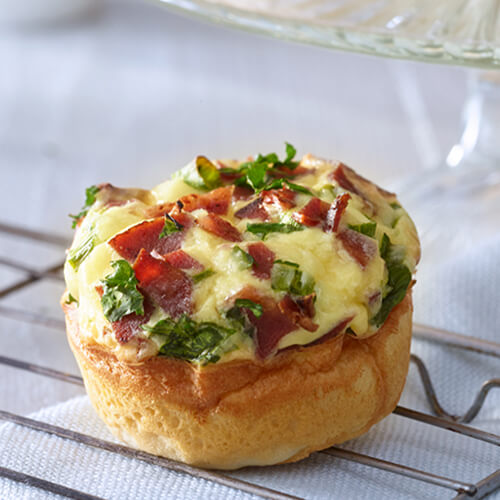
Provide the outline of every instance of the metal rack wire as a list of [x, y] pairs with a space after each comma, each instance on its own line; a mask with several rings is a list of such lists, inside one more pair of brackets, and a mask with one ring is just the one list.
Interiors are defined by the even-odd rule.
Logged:
[[[207, 480], [265, 498], [276, 499], [300, 498], [230, 476], [224, 473], [196, 468], [71, 430], [0, 409], [0, 420], [112, 453], [142, 461], [163, 468]], [[400, 406], [394, 410], [394, 414], [486, 442], [490, 445], [500, 447], [500, 436], [463, 424], [470, 422], [478, 413], [491, 389], [500, 387], [500, 378], [488, 380], [484, 383], [467, 412], [463, 416], [452, 415], [444, 410], [439, 402], [425, 363], [413, 353], [411, 359], [417, 368], [429, 403], [435, 415], [427, 414]], [[500, 469], [476, 483], [459, 480], [337, 447], [317, 452], [379, 469], [391, 474], [396, 474], [455, 491], [454, 499], [473, 498], [483, 498], [500, 487]], [[421, 325], [414, 325], [414, 335], [426, 340], [445, 344], [465, 350], [500, 358], [500, 344], [481, 340]], [[63, 261], [39, 271], [14, 260], [0, 257], [0, 266], [23, 272], [25, 276], [0, 290], [0, 300], [15, 292], [43, 280], [62, 280]], [[73, 499], [94, 500], [99, 497], [8, 468], [0, 467], [0, 477], [15, 481]], [[0, 355], [0, 364], [83, 387], [81, 377], [47, 367]], [[35, 312], [10, 307], [0, 303], [0, 316], [23, 322], [64, 330], [64, 321]], [[19, 228], [0, 223], [0, 235], [9, 235], [35, 243], [46, 243], [65, 248], [68, 243], [64, 238], [36, 231]]]

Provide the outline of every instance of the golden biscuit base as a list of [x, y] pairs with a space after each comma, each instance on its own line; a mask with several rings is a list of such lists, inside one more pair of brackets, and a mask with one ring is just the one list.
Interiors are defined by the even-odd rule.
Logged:
[[100, 416], [118, 438], [134, 448], [204, 468], [233, 469], [254, 465], [266, 465], [297, 461], [314, 452], [359, 436], [391, 412], [396, 406], [405, 383], [409, 363], [412, 317], [411, 287], [402, 303], [395, 307], [384, 324], [374, 336], [360, 341], [343, 334], [316, 345], [288, 349], [263, 362], [246, 360], [214, 364], [199, 368], [185, 361], [158, 356], [137, 365], [126, 364], [103, 346], [84, 343], [80, 337], [77, 306], [64, 304], [69, 342], [78, 362], [90, 400]]

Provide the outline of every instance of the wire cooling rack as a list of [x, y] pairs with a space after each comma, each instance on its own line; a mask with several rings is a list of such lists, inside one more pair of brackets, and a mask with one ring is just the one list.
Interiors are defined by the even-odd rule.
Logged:
[[[300, 498], [280, 491], [239, 479], [223, 473], [196, 468], [71, 430], [0, 409], [0, 420], [102, 450], [203, 479], [265, 498], [276, 499]], [[439, 402], [425, 363], [413, 353], [410, 360], [417, 366], [425, 393], [434, 415], [424, 413], [400, 406], [396, 407], [394, 414], [476, 439], [500, 447], [500, 436], [464, 424], [472, 421], [481, 408], [490, 389], [500, 387], [500, 378], [487, 380], [481, 387], [468, 411], [462, 416], [453, 415], [445, 411]], [[500, 468], [476, 483], [448, 477], [341, 448], [333, 447], [320, 452], [337, 458], [380, 469], [386, 473], [400, 475], [454, 491], [454, 499], [483, 498], [500, 488]], [[0, 266], [22, 273], [24, 277], [0, 288], [0, 317], [56, 329], [65, 329], [64, 322], [30, 310], [10, 307], [1, 302], [9, 295], [44, 280], [62, 280], [63, 261], [41, 270], [35, 269], [9, 258], [0, 257]], [[414, 325], [414, 335], [423, 339], [486, 355], [500, 357], [500, 344], [419, 325]], [[73, 499], [87, 500], [100, 498], [93, 495], [5, 467], [0, 467], [0, 477]], [[0, 355], [0, 364], [83, 387], [83, 380], [78, 376], [10, 357]], [[0, 235], [28, 241], [32, 245], [48, 244], [63, 248], [68, 245], [68, 241], [61, 237], [0, 223]], [[436, 496], [442, 497], [443, 490], [436, 488]]]

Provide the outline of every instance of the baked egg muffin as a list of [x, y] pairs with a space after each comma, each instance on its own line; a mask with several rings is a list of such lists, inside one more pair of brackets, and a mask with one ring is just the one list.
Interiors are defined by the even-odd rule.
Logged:
[[408, 368], [411, 333], [411, 287], [420, 249], [415, 226], [395, 196], [365, 179], [343, 164], [307, 155], [297, 162], [295, 149], [288, 143], [284, 160], [275, 154], [259, 155], [246, 161], [213, 161], [200, 155], [166, 182], [150, 190], [116, 188], [108, 183], [88, 188], [86, 204], [74, 220], [76, 233], [64, 267], [67, 289], [62, 300], [69, 340], [94, 407], [115, 435], [133, 447], [201, 467], [228, 469], [296, 461], [316, 451], [358, 436], [394, 409], [404, 385]]

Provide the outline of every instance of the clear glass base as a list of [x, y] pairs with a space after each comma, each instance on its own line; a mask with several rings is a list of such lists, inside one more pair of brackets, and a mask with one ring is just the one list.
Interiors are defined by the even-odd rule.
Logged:
[[416, 222], [422, 242], [423, 253], [436, 262], [448, 256], [467, 251], [492, 238], [500, 238], [500, 76], [492, 72], [484, 72], [474, 75], [471, 83], [469, 95], [464, 108], [465, 127], [461, 139], [451, 150], [445, 162], [439, 167], [404, 180], [400, 185], [395, 187], [401, 200]]

